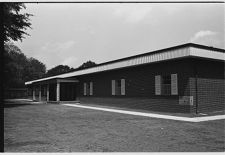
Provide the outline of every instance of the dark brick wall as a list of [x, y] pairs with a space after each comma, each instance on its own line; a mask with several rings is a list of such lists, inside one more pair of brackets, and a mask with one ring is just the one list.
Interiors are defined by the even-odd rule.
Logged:
[[116, 79], [122, 79], [122, 78], [126, 79], [126, 97], [150, 97], [155, 96], [155, 75], [169, 75], [174, 73], [178, 73], [178, 91], [180, 96], [186, 95], [190, 95], [189, 88], [189, 76], [192, 72], [192, 67], [188, 64], [192, 60], [187, 59], [183, 60], [177, 60], [158, 63], [129, 68], [117, 70], [98, 73], [94, 74], [86, 75], [78, 77], [80, 85], [81, 97], [83, 94], [83, 83], [93, 81], [93, 96], [98, 97], [112, 97], [111, 92], [111, 80]]
[[166, 112], [181, 113], [190, 113], [190, 106], [186, 106], [182, 105], [182, 106], [178, 104], [178, 97], [176, 96], [172, 96], [168, 97], [147, 97], [149, 98], [143, 97], [130, 97], [122, 98], [116, 97], [118, 98], [112, 97], [80, 97], [80, 100], [82, 104], [94, 104], [103, 106], [107, 106], [123, 108], [136, 109], [150, 111]]
[[191, 86], [190, 93], [194, 96], [194, 100], [195, 106], [191, 109], [192, 113], [196, 111], [196, 97], [198, 101], [198, 112], [203, 113], [205, 113], [215, 111], [220, 111], [225, 110], [225, 91], [224, 70], [224, 62], [213, 61], [205, 60], [193, 60], [193, 71], [196, 70], [197, 75], [197, 87], [198, 93], [195, 92], [196, 87], [195, 82], [196, 84], [196, 80], [192, 73], [190, 88]]
[[[79, 81], [79, 97], [81, 102], [86, 103], [88, 102], [98, 104], [103, 104], [140, 109], [173, 112], [187, 112], [196, 113], [196, 103], [198, 103], [198, 112], [208, 112], [224, 110], [224, 72], [224, 66], [223, 62], [220, 62], [205, 60], [190, 58], [185, 59], [180, 59], [171, 61], [167, 61], [145, 65], [135, 67], [104, 72], [81, 76], [78, 77]], [[166, 96], [161, 95], [159, 96], [155, 95], [155, 75], [169, 75], [177, 72], [178, 78], [178, 95]], [[122, 79], [123, 77], [126, 81], [126, 96], [111, 96], [111, 80]], [[83, 96], [83, 83], [93, 81], [93, 96]], [[179, 96], [193, 96], [194, 102], [194, 106], [184, 105], [179, 105]], [[197, 74], [197, 86], [198, 92], [196, 95], [196, 72]], [[196, 102], [197, 98], [199, 102]]]
[[[190, 94], [189, 81], [190, 83], [189, 76], [191, 73], [190, 59], [184, 59], [182, 60], [176, 60], [145, 65], [129, 68], [111, 71], [82, 76], [78, 77], [80, 84], [80, 90], [79, 88], [81, 102], [85, 102], [100, 103], [117, 105], [121, 106], [125, 104], [128, 107], [143, 108], [151, 110], [177, 112], [190, 112], [190, 106], [179, 105], [179, 96], [189, 96]], [[155, 75], [169, 75], [177, 72], [178, 76], [178, 95], [169, 96], [161, 95], [159, 96], [155, 95]], [[123, 77], [126, 81], [126, 96], [111, 96], [111, 80], [122, 79]], [[93, 96], [83, 97], [83, 83], [91, 81], [93, 82]]]

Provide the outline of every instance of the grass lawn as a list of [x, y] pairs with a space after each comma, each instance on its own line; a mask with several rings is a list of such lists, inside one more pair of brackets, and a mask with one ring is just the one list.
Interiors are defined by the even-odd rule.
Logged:
[[4, 140], [5, 152], [97, 152], [156, 152], [160, 151], [167, 152], [183, 151], [187, 152], [210, 151], [225, 151], [224, 120], [210, 121], [209, 122], [193, 123], [144, 117], [93, 110], [88, 109], [84, 109], [55, 104], [23, 104], [6, 104], [4, 110]]

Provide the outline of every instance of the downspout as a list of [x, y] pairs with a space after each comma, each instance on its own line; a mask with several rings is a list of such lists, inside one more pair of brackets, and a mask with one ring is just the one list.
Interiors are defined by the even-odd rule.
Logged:
[[198, 81], [197, 83], [198, 78], [197, 69], [197, 64], [195, 60], [194, 66], [195, 78], [195, 88], [196, 102], [196, 114], [198, 114]]

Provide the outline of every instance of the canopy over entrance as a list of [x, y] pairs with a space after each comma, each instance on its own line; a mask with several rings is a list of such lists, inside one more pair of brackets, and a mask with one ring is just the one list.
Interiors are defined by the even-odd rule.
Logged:
[[69, 79], [55, 78], [56, 79], [52, 79], [43, 81], [35, 82], [31, 84], [28, 84], [27, 83], [28, 87], [32, 93], [32, 99], [38, 101], [54, 102], [67, 101], [76, 101], [77, 99], [78, 80], [74, 78]]

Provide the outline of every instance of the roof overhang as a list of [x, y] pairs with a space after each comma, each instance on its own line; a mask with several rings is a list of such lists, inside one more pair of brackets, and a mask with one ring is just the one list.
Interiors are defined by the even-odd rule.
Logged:
[[25, 85], [35, 84], [40, 83], [44, 84], [49, 83], [77, 83], [80, 81], [76, 79], [72, 79], [60, 78], [56, 78], [48, 77], [50, 78], [45, 78], [46, 80], [41, 79], [27, 82], [26, 81]]
[[53, 79], [60, 78], [60, 79], [78, 76], [88, 74], [117, 69], [128, 67], [131, 67], [139, 65], [146, 64], [168, 60], [170, 60], [180, 58], [195, 57], [200, 58], [204, 58], [223, 61], [225, 60], [225, 50], [210, 47], [196, 44], [193, 44], [189, 43], [191, 44], [186, 44], [178, 46], [160, 50], [147, 53], [139, 55], [121, 59], [105, 63], [100, 64], [94, 67], [89, 68], [72, 72], [59, 75], [50, 77], [26, 82], [25, 85], [33, 84], [34, 83]]

